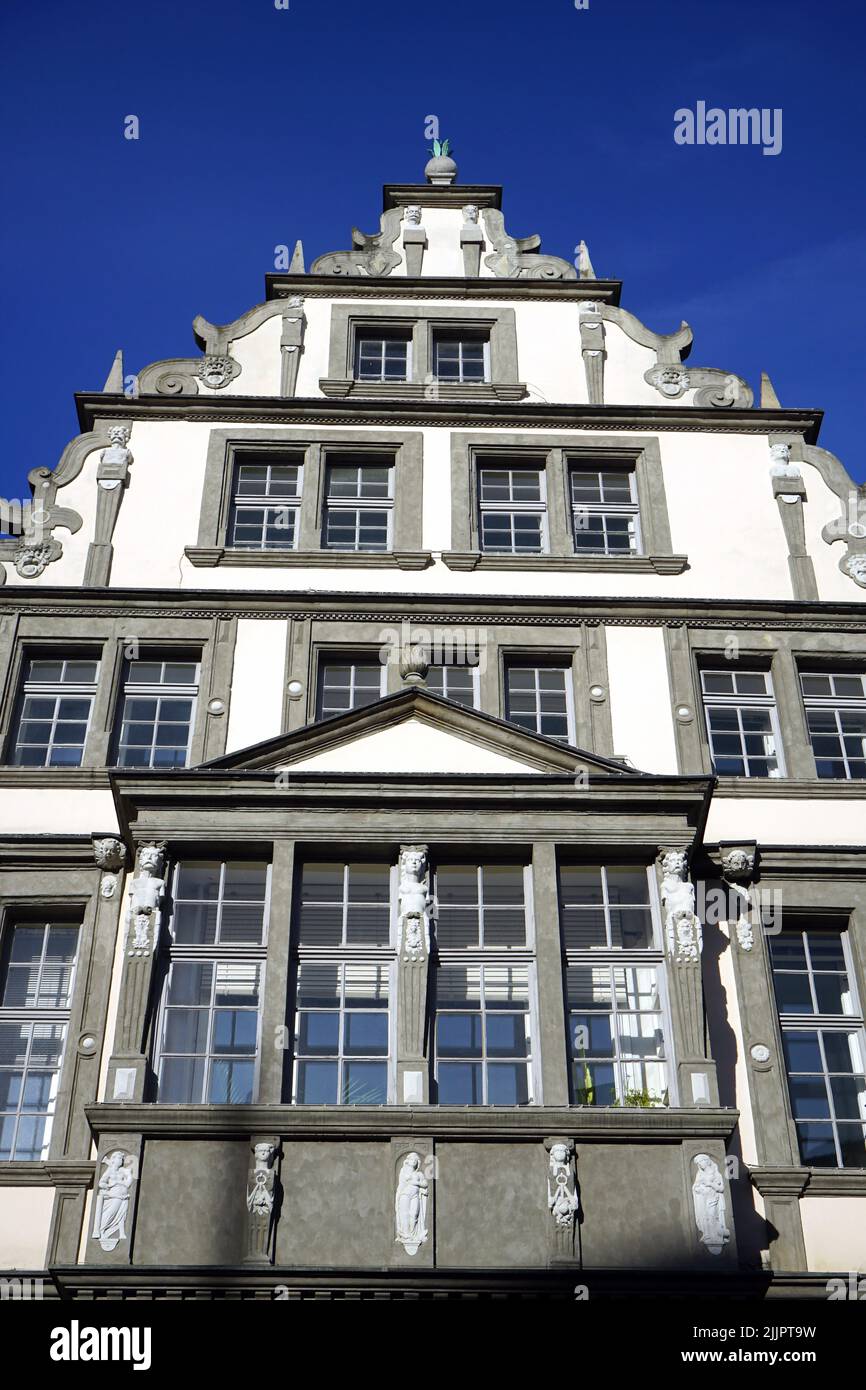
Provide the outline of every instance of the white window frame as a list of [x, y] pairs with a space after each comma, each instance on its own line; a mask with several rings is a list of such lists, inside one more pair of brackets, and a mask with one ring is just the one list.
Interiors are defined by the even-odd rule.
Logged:
[[[14, 766], [34, 769], [55, 767], [66, 768], [79, 767], [83, 765], [92, 723], [93, 711], [101, 670], [101, 658], [89, 655], [71, 656], [48, 653], [44, 655], [25, 652], [17, 712], [9, 747], [10, 764]], [[57, 724], [65, 722], [83, 722], [62, 720], [58, 716], [59, 700], [66, 697], [90, 700], [79, 763], [51, 763], [50, 758], [54, 747], [78, 747], [76, 745], [58, 743], [55, 739]], [[28, 697], [37, 698], [53, 698], [54, 710], [51, 721], [51, 734], [47, 745], [25, 744], [20, 743], [21, 724], [25, 722], [24, 709]], [[32, 661], [60, 661], [62, 665], [60, 681], [42, 681], [26, 679]], [[92, 661], [96, 668], [93, 682], [64, 682], [63, 677], [69, 664], [80, 661]], [[40, 764], [26, 764], [18, 761], [18, 750], [27, 747], [45, 747], [45, 761]]]
[[[580, 556], [608, 556], [616, 558], [642, 555], [644, 550], [639, 499], [635, 469], [618, 463], [591, 468], [577, 458], [566, 456], [568, 500], [571, 514], [572, 538], [575, 553]], [[602, 500], [598, 502], [584, 503], [575, 502], [572, 478], [581, 474], [598, 476], [600, 491], [602, 486], [600, 479], [604, 473], [618, 473], [628, 476], [631, 499], [630, 503], [613, 503]], [[591, 516], [598, 515], [603, 518], [603, 531], [604, 547], [593, 550], [577, 547], [578, 518], [580, 514]], [[608, 516], [627, 516], [630, 520], [629, 532], [632, 547], [627, 551], [611, 548], [608, 544], [608, 532], [606, 520]]]
[[[486, 456], [478, 459], [477, 467], [478, 542], [481, 554], [526, 556], [550, 553], [546, 463], [544, 459], [534, 460], [502, 459]], [[540, 516], [540, 548], [531, 550], [514, 548], [514, 518], [519, 515]], [[484, 543], [484, 517], [491, 514], [510, 517], [511, 548], [492, 547]], [[509, 498], [504, 501], [488, 501], [484, 499], [484, 475], [489, 471], [509, 474], [508, 490]], [[528, 472], [536, 473], [540, 479], [539, 500], [514, 499], [513, 474]]]
[[[175, 1104], [179, 1102], [163, 1102], [159, 1094], [162, 1061], [167, 1057], [186, 1056], [202, 1057], [205, 1064], [203, 1087], [206, 1096], [209, 1091], [212, 1066], [215, 1056], [212, 1047], [215, 1012], [219, 1006], [213, 1004], [217, 966], [223, 964], [258, 965], [259, 994], [257, 1012], [256, 1042], [253, 1070], [253, 1104], [259, 1095], [269, 927], [271, 910], [272, 865], [267, 863], [266, 874], [262, 942], [248, 945], [215, 942], [199, 945], [175, 942], [172, 920], [168, 925], [167, 941], [162, 949], [160, 1002], [155, 1031], [152, 1063], [157, 1085], [157, 1104]], [[195, 1054], [180, 1054], [166, 1051], [163, 1047], [168, 1010], [179, 1006], [168, 1004], [171, 969], [174, 964], [212, 964], [214, 968], [210, 1004], [190, 1008], [207, 1008], [208, 1023], [207, 1051]], [[220, 865], [220, 883], [217, 901], [221, 910], [224, 903], [225, 867], [227, 862], [238, 862], [228, 851], [225, 857], [209, 861]], [[171, 872], [172, 898], [184, 857], [180, 855]], [[191, 1104], [215, 1104], [205, 1099], [184, 1103]], [[205, 856], [188, 856], [198, 860]]]
[[[288, 456], [278, 455], [271, 451], [261, 450], [260, 462], [254, 461], [254, 451], [236, 454], [232, 461], [232, 466], [229, 533], [227, 543], [230, 548], [252, 552], [282, 550], [296, 550], [298, 546], [304, 475], [304, 455], [300, 454], [289, 463]], [[260, 543], [239, 542], [236, 538], [236, 523], [240, 513], [256, 509], [265, 513]], [[270, 495], [271, 468], [286, 466], [296, 467], [298, 471], [297, 491], [294, 497], [278, 497]], [[268, 524], [268, 514], [281, 512], [293, 514], [292, 542], [279, 545], [268, 544], [265, 534]], [[240, 469], [245, 466], [265, 467], [267, 471], [266, 492], [259, 497], [239, 493], [238, 488]]]
[[[862, 1060], [866, 1073], [866, 1016], [860, 1001], [849, 928], [840, 928], [838, 934], [841, 943], [852, 1009], [851, 1014], [822, 1014], [817, 1011], [817, 997], [814, 985], [815, 972], [812, 966], [807, 933], [816, 929], [814, 924], [807, 922], [795, 928], [804, 938], [804, 950], [807, 962], [807, 971], [776, 971], [770, 959], [770, 972], [773, 979], [773, 996], [781, 1035], [797, 1032], [816, 1032], [822, 1065], [821, 1073], [789, 1072], [784, 1050], [781, 1054], [791, 1117], [797, 1140], [797, 1150], [799, 1154], [799, 1125], [794, 1115], [790, 1084], [791, 1076], [819, 1077], [824, 1084], [830, 1112], [830, 1119], [811, 1122], [827, 1126], [832, 1134], [837, 1160], [841, 1159], [841, 1153], [833, 1093], [829, 1078], [844, 1073], [832, 1072], [828, 1067], [823, 1038], [824, 1031], [857, 1036]], [[806, 974], [816, 1012], [809, 1014], [783, 1012], [779, 1007], [775, 992], [775, 973]], [[866, 1131], [866, 1090], [861, 1099], [861, 1124]], [[846, 1172], [862, 1172], [866, 1170], [837, 1163], [837, 1169]], [[817, 1171], [837, 1171], [826, 1165], [816, 1165]]]
[[[465, 385], [476, 385], [489, 384], [491, 380], [490, 339], [489, 332], [477, 331], [456, 328], [450, 331], [446, 326], [438, 327], [434, 325], [432, 332], [433, 378], [446, 384]], [[464, 348], [467, 344], [480, 342], [482, 347], [483, 373], [482, 378], [466, 377], [464, 373]], [[439, 349], [442, 342], [456, 345], [458, 349], [458, 375], [442, 377], [439, 372]]]
[[[567, 971], [571, 967], [589, 969], [596, 967], [608, 968], [611, 985], [611, 1009], [606, 1013], [613, 1021], [611, 1027], [615, 1053], [610, 1060], [613, 1067], [618, 1101], [623, 1102], [625, 1089], [621, 1066], [628, 1065], [628, 1059], [621, 1059], [615, 1020], [615, 989], [610, 967], [651, 969], [656, 972], [664, 1046], [664, 1063], [667, 1076], [668, 1105], [653, 1108], [675, 1108], [679, 1105], [673, 1024], [663, 936], [661, 907], [656, 876], [652, 865], [647, 865], [648, 897], [653, 927], [653, 946], [648, 948], [627, 949], [611, 946], [596, 946], [580, 950], [566, 946], [563, 937], [564, 977], [564, 995], [568, 1037], [567, 1048], [569, 1075], [569, 1095], [574, 1096], [574, 1067], [576, 1060], [572, 1048], [571, 1015], [579, 1011], [570, 1006]], [[617, 860], [607, 861], [600, 859], [587, 866], [601, 869], [604, 887], [606, 936], [611, 941], [606, 874], [608, 868], [617, 867]], [[560, 914], [563, 904], [560, 869], [583, 861], [564, 860], [557, 870], [557, 895]], [[582, 1011], [605, 1016], [604, 1009]]]
[[[561, 662], [537, 660], [531, 656], [527, 659], [519, 655], [505, 657], [503, 674], [504, 678], [503, 699], [505, 720], [518, 728], [525, 729], [524, 725], [513, 720], [510, 713], [510, 689], [509, 680], [511, 669], [526, 669], [534, 672], [534, 686], [536, 727], [534, 731], [537, 736], [551, 739], [556, 742], [575, 746], [576, 742], [572, 662], [568, 661]], [[541, 733], [537, 726], [541, 717], [540, 700], [541, 692], [538, 679], [540, 671], [554, 669], [563, 671], [567, 722], [567, 734], [565, 740], [555, 735]]]
[[[340, 717], [364, 706], [357, 706], [352, 700], [347, 709], [327, 713], [323, 712], [324, 676], [325, 668], [330, 665], [343, 665], [351, 668], [349, 691], [350, 697], [354, 697], [356, 685], [355, 666], [379, 666], [379, 699], [384, 698], [387, 693], [387, 664], [377, 659], [379, 649], [370, 649], [369, 660], [363, 651], [356, 650], [347, 652], [326, 649], [317, 652], [314, 720], [319, 721], [324, 719]], [[346, 687], [333, 687], [341, 689]]]
[[[161, 716], [164, 700], [187, 699], [191, 702], [187, 742], [183, 764], [158, 765], [157, 770], [165, 771], [172, 767], [189, 767], [201, 682], [201, 657], [193, 658], [167, 653], [164, 649], [151, 656], [143, 652], [134, 661], [161, 663], [163, 676], [166, 665], [195, 665], [195, 681], [184, 685], [149, 682], [138, 685], [130, 681], [131, 660], [126, 663], [118, 704], [115, 766], [132, 770], [154, 769], [153, 757], [158, 745], [152, 742], [149, 746], [149, 761], [145, 763], [120, 763], [124, 723], [152, 722], [140, 720], [125, 720], [126, 700], [137, 698], [156, 698], [158, 702], [153, 726], [154, 738]], [[134, 747], [144, 747], [144, 745], [126, 745]]]
[[[715, 770], [716, 758], [709, 716], [709, 706], [721, 706], [738, 710], [738, 730], [741, 747], [741, 760], [744, 764], [744, 773], [719, 772], [719, 776], [738, 776], [758, 780], [774, 780], [787, 777], [786, 768], [779, 716], [771, 670], [757, 667], [744, 667], [728, 673], [715, 666], [705, 666], [700, 669], [701, 690], [704, 720], [711, 761]], [[768, 772], [767, 778], [753, 776], [749, 769], [749, 757], [746, 753], [745, 739], [746, 733], [743, 728], [742, 711], [748, 709], [761, 709], [769, 711], [772, 737], [775, 745], [775, 753], [764, 756], [776, 758], [777, 768]], [[760, 675], [766, 680], [767, 695], [742, 694], [735, 692], [731, 694], [718, 694], [705, 689], [705, 675], [718, 673], [730, 674], [734, 677]], [[734, 756], [727, 754], [718, 754], [722, 758]]]
[[[396, 466], [393, 457], [387, 462], [368, 460], [354, 456], [342, 456], [338, 453], [328, 453], [325, 458], [321, 537], [322, 550], [350, 554], [387, 554], [393, 550], [395, 498], [395, 478]], [[360, 472], [366, 468], [384, 468], [388, 475], [388, 496], [365, 499], [362, 495], [347, 497], [331, 498], [329, 494], [332, 468], [355, 468], [359, 470], [358, 486], [361, 484]], [[360, 513], [365, 511], [383, 513], [386, 525], [386, 539], [384, 547], [360, 546]], [[354, 530], [355, 538], [355, 547], [338, 546], [328, 542], [328, 524], [331, 513], [355, 514]]]
[[[38, 980], [41, 981], [49, 928], [53, 926], [75, 929], [77, 933], [76, 948], [72, 963], [66, 1005], [56, 1007], [43, 1005], [0, 1006], [0, 1023], [16, 1025], [31, 1024], [27, 1047], [27, 1059], [22, 1066], [12, 1065], [4, 1070], [21, 1070], [25, 1084], [30, 1068], [34, 1029], [41, 1026], [61, 1029], [58, 1061], [54, 1073], [46, 1111], [23, 1111], [24, 1085], [15, 1112], [15, 1141], [17, 1141], [22, 1115], [46, 1115], [40, 1158], [17, 1158], [14, 1145], [10, 1162], [43, 1162], [48, 1158], [61, 1076], [66, 1059], [70, 1022], [81, 947], [81, 923], [63, 920], [43, 922], [36, 919], [17, 918], [10, 913], [4, 923], [0, 945], [5, 949], [17, 928], [43, 927], [43, 941]], [[8, 968], [0, 981], [5, 990]], [[47, 1071], [48, 1067], [37, 1065], [33, 1071]], [[14, 1112], [8, 1110], [3, 1112], [3, 1117], [7, 1117]]]
[[[413, 344], [411, 329], [403, 333], [397, 327], [382, 328], [357, 324], [354, 330], [352, 354], [353, 381], [363, 384], [390, 384], [410, 382], [413, 380]], [[385, 342], [399, 341], [406, 346], [405, 373], [402, 377], [385, 376]], [[380, 372], [379, 376], [360, 376], [361, 343], [367, 341], [379, 344]]]
[[[480, 709], [480, 673], [478, 664], [433, 662], [430, 668], [442, 669], [445, 673], [444, 683], [445, 689], [440, 697], [438, 691], [430, 691], [441, 698], [452, 699], [447, 693], [448, 678], [446, 673], [450, 670], [469, 670], [472, 678], [472, 708], [476, 710]], [[463, 704], [462, 708], [470, 708]]]
[[[839, 716], [841, 712], [849, 710], [866, 714], [866, 679], [861, 671], [829, 670], [801, 668], [798, 673], [806, 718], [806, 728], [816, 765], [816, 773], [820, 777], [816, 764], [826, 759], [819, 757], [814, 748], [813, 732], [809, 727], [808, 715], [811, 709], [833, 713], [835, 719], [836, 733], [840, 747], [840, 757], [832, 761], [841, 761], [845, 769], [845, 778], [821, 778], [828, 781], [863, 781], [861, 777], [851, 777], [849, 757], [844, 740], [852, 735], [843, 733]], [[847, 678], [857, 677], [861, 680], [864, 692], [860, 698], [835, 694], [835, 682], [838, 677]], [[833, 693], [829, 696], [808, 695], [803, 688], [803, 679], [809, 677], [824, 677], [830, 680]], [[866, 734], [863, 738], [864, 752], [862, 756], [866, 757]]]
[[[292, 1017], [291, 1104], [305, 1106], [308, 1102], [298, 1101], [299, 1073], [298, 1063], [308, 1059], [303, 1055], [299, 1057], [298, 1050], [300, 1013], [308, 1011], [299, 1007], [298, 968], [306, 963], [339, 965], [352, 964], [385, 966], [388, 979], [388, 1055], [385, 1059], [387, 1080], [387, 1105], [395, 1104], [397, 1091], [397, 1008], [396, 929], [397, 865], [389, 864], [389, 924], [388, 945], [376, 947], [366, 944], [345, 942], [348, 907], [347, 883], [350, 864], [359, 860], [346, 856], [329, 859], [325, 854], [318, 860], [312, 847], [304, 862], [329, 862], [343, 867], [342, 921], [343, 944], [331, 946], [303, 945], [300, 941], [300, 887], [303, 864], [299, 871], [298, 907], [293, 928], [294, 955]], [[345, 977], [344, 971], [341, 978], [341, 1001], [339, 1010], [318, 1010], [318, 1012], [340, 1012], [337, 1093], [339, 1098], [342, 1094], [344, 1053]], [[334, 1106], [351, 1110], [353, 1104], [337, 1099]]]

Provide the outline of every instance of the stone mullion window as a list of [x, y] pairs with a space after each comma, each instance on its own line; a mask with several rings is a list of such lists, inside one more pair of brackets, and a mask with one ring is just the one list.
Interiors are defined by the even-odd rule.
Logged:
[[386, 863], [308, 860], [299, 868], [295, 923], [291, 1101], [295, 1104], [393, 1104], [396, 1092], [396, 953], [394, 947], [394, 867]]
[[250, 1104], [256, 1100], [261, 1043], [261, 1023], [270, 899], [270, 866], [264, 861], [231, 860], [196, 861], [182, 858], [173, 869], [172, 914], [161, 964], [161, 1002], [155, 1031], [154, 1068], [157, 1075], [157, 1098], [163, 1104]]
[[94, 705], [100, 674], [100, 659], [90, 655], [75, 656], [58, 650], [54, 655], [25, 654], [15, 723], [9, 742], [7, 760], [14, 765], [25, 767], [82, 767], [93, 718]]
[[4, 929], [0, 957], [0, 1160], [43, 1160], [48, 1157], [70, 1017], [80, 936], [78, 924], [10, 920]]
[[866, 679], [858, 671], [805, 669], [801, 666], [799, 675], [808, 732], [815, 761], [816, 776], [823, 778], [851, 781], [866, 778]]
[[866, 1169], [866, 1034], [847, 932], [817, 920], [794, 929], [787, 928], [769, 938], [770, 960], [788, 1083], [789, 1100], [802, 1163], [818, 1167]]
[[442, 1105], [525, 1105], [539, 1102], [540, 1074], [536, 996], [532, 876], [528, 865], [467, 863], [439, 864], [434, 875], [436, 938], [434, 1069], [437, 1102]]
[[674, 1069], [671, 1050], [674, 1033], [672, 1011], [667, 989], [666, 967], [650, 874], [644, 866], [562, 864], [559, 871], [560, 915], [565, 966], [565, 991], [572, 1103], [587, 1105], [634, 1105], [644, 1109], [674, 1103]]
[[727, 670], [710, 666], [701, 670], [704, 714], [714, 770], [721, 776], [776, 778], [786, 776], [780, 725], [772, 676], [769, 670], [749, 669], [741, 662]]

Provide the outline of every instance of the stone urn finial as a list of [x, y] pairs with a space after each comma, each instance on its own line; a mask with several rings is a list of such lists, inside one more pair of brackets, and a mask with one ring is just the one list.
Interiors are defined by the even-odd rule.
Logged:
[[441, 141], [434, 138], [431, 151], [432, 157], [425, 167], [425, 176], [430, 184], [438, 186], [446, 186], [452, 184], [456, 179], [458, 170], [455, 162], [450, 156], [451, 144], [448, 139]]

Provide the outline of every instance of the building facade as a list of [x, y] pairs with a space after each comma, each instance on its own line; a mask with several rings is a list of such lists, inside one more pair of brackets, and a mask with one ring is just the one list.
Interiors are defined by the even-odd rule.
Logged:
[[620, 282], [597, 278], [583, 243], [572, 263], [506, 231], [499, 187], [458, 184], [454, 161], [438, 155], [419, 184], [385, 185], [380, 230], [305, 266], [300, 244], [287, 269], [266, 276], [266, 300], [226, 326], [194, 320], [199, 356], [158, 362], [127, 378], [119, 355], [103, 391], [76, 397], [81, 430], [55, 467], [30, 474], [33, 499], [1, 543], [0, 1270], [40, 1278], [57, 1297], [306, 1297], [677, 1292], [826, 1296], [827, 1279], [866, 1264], [866, 646], [866, 500], [838, 459], [817, 445], [820, 411], [782, 408], [765, 376], [758, 401], [742, 377], [689, 362], [690, 327], [658, 335], [620, 305]]

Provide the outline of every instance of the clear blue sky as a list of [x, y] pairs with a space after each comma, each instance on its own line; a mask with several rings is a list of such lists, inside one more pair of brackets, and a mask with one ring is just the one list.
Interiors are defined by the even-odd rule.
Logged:
[[[156, 359], [196, 354], [190, 324], [196, 312], [225, 323], [262, 299], [276, 244], [303, 238], [308, 257], [349, 246], [349, 228], [377, 229], [382, 182], [422, 179], [425, 116], [434, 112], [455, 144], [461, 181], [504, 183], [507, 225], [514, 236], [541, 232], [544, 250], [571, 257], [577, 240], [586, 238], [598, 274], [624, 280], [623, 303], [656, 331], [672, 331], [686, 317], [696, 334], [690, 362], [740, 372], [755, 386], [761, 369], [769, 371], [783, 405], [826, 409], [821, 443], [838, 453], [857, 480], [866, 477], [862, 407], [866, 377], [866, 221], [862, 133], [866, 124], [863, 5], [851, 0], [699, 0], [592, 0], [584, 12], [570, 0], [410, 3], [405, 0], [291, 0], [287, 11], [268, 0], [150, 0], [143, 4], [45, 1], [3, 7], [4, 73], [0, 91], [6, 212], [2, 225], [4, 443], [0, 460], [0, 494], [26, 496], [25, 474], [36, 465], [53, 465], [77, 430], [72, 392], [102, 388], [116, 347], [123, 346], [130, 373]], [[701, 100], [709, 105], [783, 108], [783, 149], [775, 158], [758, 147], [681, 147], [673, 141], [674, 111]], [[140, 140], [123, 139], [124, 116], [139, 116]]]

